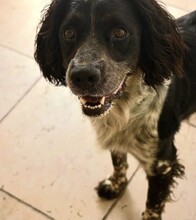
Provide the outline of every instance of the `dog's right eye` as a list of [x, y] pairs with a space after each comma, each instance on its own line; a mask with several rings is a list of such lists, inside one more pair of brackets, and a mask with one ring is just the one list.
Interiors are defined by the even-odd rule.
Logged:
[[64, 38], [67, 40], [75, 40], [76, 36], [76, 31], [72, 28], [68, 28], [70, 29], [65, 30], [64, 34]]
[[127, 31], [121, 28], [115, 28], [112, 32], [112, 37], [114, 37], [116, 39], [123, 39], [128, 35]]

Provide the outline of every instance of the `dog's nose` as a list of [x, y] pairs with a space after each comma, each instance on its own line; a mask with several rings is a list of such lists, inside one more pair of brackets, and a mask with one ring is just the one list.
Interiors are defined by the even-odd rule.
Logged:
[[92, 67], [74, 67], [70, 72], [70, 78], [72, 83], [76, 86], [85, 88], [91, 86], [91, 87], [94, 86], [100, 81], [101, 77], [100, 69], [90, 66]]

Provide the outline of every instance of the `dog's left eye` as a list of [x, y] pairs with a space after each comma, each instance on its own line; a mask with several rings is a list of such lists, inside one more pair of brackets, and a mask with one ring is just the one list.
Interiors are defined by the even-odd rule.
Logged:
[[122, 39], [126, 37], [128, 33], [127, 32], [127, 31], [121, 28], [117, 28], [112, 31], [112, 36], [117, 39]]
[[74, 29], [70, 28], [66, 30], [65, 29], [64, 36], [66, 40], [74, 40], [76, 37], [76, 33]]

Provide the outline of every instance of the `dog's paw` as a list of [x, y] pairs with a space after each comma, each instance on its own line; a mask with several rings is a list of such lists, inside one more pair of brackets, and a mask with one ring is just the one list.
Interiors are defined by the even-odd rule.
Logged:
[[119, 197], [125, 188], [127, 184], [127, 180], [125, 177], [123, 182], [121, 181], [120, 183], [114, 179], [112, 178], [108, 178], [99, 183], [98, 187], [96, 187], [97, 192], [99, 196], [99, 197], [104, 198], [108, 200], [110, 200]]
[[161, 215], [154, 211], [149, 209], [146, 210], [146, 211], [142, 213], [142, 220], [162, 220]]

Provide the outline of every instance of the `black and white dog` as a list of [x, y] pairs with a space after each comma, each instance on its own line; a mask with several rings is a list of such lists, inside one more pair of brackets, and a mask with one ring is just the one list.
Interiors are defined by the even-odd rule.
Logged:
[[101, 182], [97, 188], [99, 196], [109, 199], [119, 196], [127, 184], [126, 171], [128, 167], [126, 154], [130, 153], [138, 160], [145, 170], [149, 186], [145, 211], [142, 220], [160, 220], [166, 201], [169, 200], [176, 177], [183, 177], [184, 167], [179, 162], [174, 144], [174, 137], [180, 126], [180, 122], [196, 111], [196, 11], [176, 20], [159, 4], [154, 0], [54, 0], [45, 11], [36, 40], [35, 58], [38, 63], [45, 78], [57, 85], [67, 85], [78, 98], [82, 104], [82, 112], [89, 117], [96, 131], [99, 142], [102, 147], [110, 150], [115, 171], [111, 177]]

